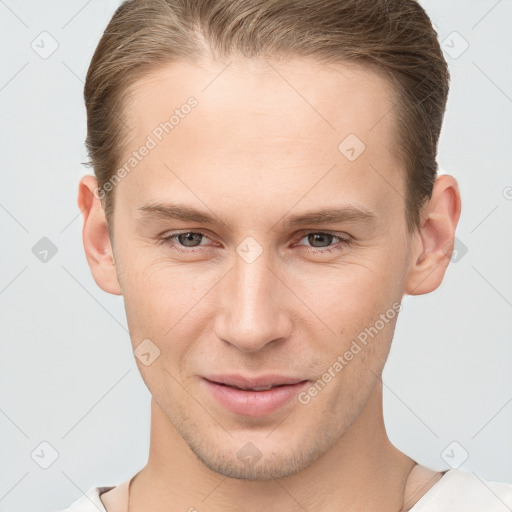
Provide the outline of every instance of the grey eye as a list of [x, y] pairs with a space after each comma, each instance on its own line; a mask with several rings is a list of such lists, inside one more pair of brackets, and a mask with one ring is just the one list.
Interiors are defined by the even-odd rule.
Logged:
[[[174, 235], [177, 239], [180, 244], [186, 247], [194, 247], [200, 244], [201, 238], [205, 236], [200, 233], [189, 232], [183, 233], [176, 235]], [[199, 242], [197, 244], [194, 242]]]
[[309, 243], [311, 243], [313, 247], [327, 247], [332, 244], [334, 238], [336, 238], [334, 235], [326, 233], [310, 233], [303, 238], [307, 238]]

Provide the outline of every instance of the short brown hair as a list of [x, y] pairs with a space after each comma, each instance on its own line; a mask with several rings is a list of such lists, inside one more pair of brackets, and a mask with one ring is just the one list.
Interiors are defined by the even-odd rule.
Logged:
[[[220, 60], [234, 55], [271, 58], [308, 57], [331, 63], [353, 62], [370, 67], [390, 80], [396, 92], [394, 115], [397, 121], [397, 149], [406, 173], [405, 210], [410, 233], [419, 227], [421, 208], [432, 195], [433, 184], [437, 176], [437, 144], [442, 124], [449, 88], [449, 71], [432, 24], [424, 9], [414, 0], [127, 0], [119, 6], [105, 30], [92, 58], [85, 81], [84, 94], [87, 113], [87, 132], [86, 147], [101, 191], [120, 163], [128, 138], [123, 107], [129, 88], [146, 75], [176, 61], [197, 62], [212, 55]], [[102, 196], [107, 222], [112, 217], [114, 198], [112, 190]]]

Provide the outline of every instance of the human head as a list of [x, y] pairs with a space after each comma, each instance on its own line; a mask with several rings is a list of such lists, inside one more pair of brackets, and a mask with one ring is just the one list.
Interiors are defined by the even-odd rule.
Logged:
[[[147, 138], [159, 121], [192, 96], [189, 113], [115, 188], [115, 207], [111, 213], [115, 268], [109, 262], [111, 248], [98, 198], [91, 196], [92, 179], [82, 181], [79, 204], [85, 215], [84, 240], [89, 263], [98, 284], [109, 293], [122, 293], [134, 349], [149, 340], [160, 355], [148, 366], [138, 363], [152, 396], [161, 431], [177, 431], [202, 462], [219, 473], [238, 478], [267, 479], [297, 473], [328, 452], [359, 421], [360, 430], [377, 428], [378, 380], [388, 354], [402, 295], [428, 293], [439, 285], [449, 260], [446, 248], [452, 238], [461, 208], [453, 179], [442, 175], [436, 182], [416, 233], [411, 228], [411, 216], [406, 215], [410, 179], [426, 184], [416, 173], [408, 180], [406, 150], [400, 150], [399, 135], [412, 137], [410, 124], [401, 126], [400, 121], [431, 116], [430, 125], [417, 130], [417, 141], [409, 145], [415, 170], [428, 159], [418, 140], [431, 148], [442, 119], [442, 103], [432, 103], [447, 84], [422, 89], [440, 74], [431, 70], [436, 58], [407, 64], [402, 80], [403, 95], [420, 94], [417, 103], [407, 105], [398, 93], [399, 79], [375, 66], [386, 58], [397, 66], [407, 52], [420, 51], [406, 46], [403, 38], [382, 50], [391, 29], [406, 32], [418, 16], [417, 30], [409, 36], [421, 50], [429, 33], [433, 55], [439, 49], [427, 17], [415, 2], [400, 4], [371, 2], [372, 25], [362, 3], [282, 2], [222, 2], [184, 3], [203, 20], [203, 25], [185, 24], [183, 10], [162, 1], [151, 8], [144, 1], [121, 5], [107, 31], [114, 42], [107, 52], [103, 38], [91, 64], [86, 86], [89, 128], [88, 143], [97, 175], [102, 168], [100, 155], [111, 162], [110, 172]], [[307, 403], [288, 404], [289, 418], [281, 411], [262, 417], [229, 414], [210, 400], [203, 377], [212, 373], [283, 374], [310, 380], [311, 386], [332, 370], [331, 382]], [[321, 48], [333, 50], [325, 36], [344, 32], [326, 20], [347, 16], [349, 4], [354, 12], [345, 29], [355, 38], [360, 32], [355, 17], [376, 32], [365, 36], [376, 52], [358, 60], [360, 49], [355, 43], [342, 59], [319, 58]], [[310, 252], [300, 246], [297, 226], [319, 233], [340, 231], [348, 238], [331, 251]], [[293, 214], [341, 204], [347, 208], [343, 222], [310, 220], [301, 226], [284, 223]], [[177, 230], [205, 233], [212, 243], [195, 251], [180, 249], [165, 236]], [[171, 220], [162, 205], [176, 203], [202, 210], [201, 219]], [[367, 148], [352, 161], [337, 148], [349, 134], [358, 134]], [[197, 48], [181, 34], [172, 37], [160, 18], [178, 18], [198, 39]], [[292, 52], [290, 24], [303, 25], [309, 15], [323, 31], [312, 51], [313, 25], [296, 37]], [[253, 467], [241, 466], [237, 453], [247, 445], [256, 447], [263, 459]], [[269, 42], [280, 33], [270, 19], [270, 11], [288, 20], [288, 26], [281, 25], [283, 49], [270, 52]], [[130, 94], [109, 102], [108, 93], [121, 83]], [[238, 53], [232, 53], [225, 34], [239, 42]], [[107, 67], [107, 60], [117, 72], [90, 78]], [[430, 183], [435, 179], [435, 150], [430, 161]], [[199, 30], [202, 26], [217, 26], [217, 36]], [[182, 53], [172, 61], [168, 50], [176, 45]], [[134, 8], [137, 31], [126, 19]], [[225, 16], [238, 5], [239, 11], [228, 24]], [[121, 144], [118, 151], [105, 138], [106, 133]], [[259, 53], [247, 47], [251, 32]], [[146, 22], [151, 24], [147, 39], [140, 31]], [[253, 251], [254, 259], [242, 258], [245, 250]], [[152, 40], [166, 41], [165, 52]], [[148, 68], [151, 55], [160, 63]], [[367, 345], [362, 346], [361, 333], [367, 333]], [[137, 44], [144, 46], [145, 53], [134, 51]], [[422, 78], [413, 82], [412, 69]], [[185, 50], [197, 60], [182, 57]], [[259, 31], [253, 28], [261, 17]]]

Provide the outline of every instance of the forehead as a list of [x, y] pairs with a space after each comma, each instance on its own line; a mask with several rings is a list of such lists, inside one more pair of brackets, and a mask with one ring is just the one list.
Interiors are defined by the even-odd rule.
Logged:
[[[165, 120], [191, 96], [197, 98], [201, 108], [196, 110], [195, 117], [225, 114], [215, 123], [219, 128], [228, 127], [250, 116], [253, 123], [258, 115], [262, 124], [267, 120], [273, 125], [276, 121], [287, 126], [285, 134], [314, 132], [320, 140], [324, 133], [341, 137], [345, 131], [359, 129], [359, 134], [362, 138], [386, 117], [388, 122], [383, 122], [382, 129], [390, 128], [392, 117], [390, 110], [393, 105], [395, 93], [389, 81], [371, 69], [353, 64], [324, 64], [308, 59], [277, 61], [261, 59], [244, 59], [240, 58], [227, 63], [208, 62], [194, 65], [181, 61], [169, 64], [147, 75], [127, 89], [124, 110], [136, 124], [132, 125], [133, 135], [139, 138], [150, 131], [155, 120]], [[256, 130], [249, 130], [249, 134], [256, 135]], [[286, 124], [290, 120], [297, 121], [291, 125]], [[240, 136], [246, 136], [248, 132], [242, 132]]]
[[[231, 62], [194, 65], [182, 62], [172, 63], [138, 81], [130, 90], [125, 102], [125, 110], [130, 128], [130, 150], [125, 157], [151, 139], [155, 145], [120, 187], [128, 193], [136, 191], [137, 200], [159, 199], [186, 183], [191, 190], [218, 197], [228, 190], [237, 190], [237, 197], [262, 205], [272, 201], [299, 199], [308, 187], [333, 198], [359, 200], [376, 209], [391, 209], [390, 199], [403, 199], [403, 170], [396, 156], [396, 125], [393, 113], [394, 92], [388, 81], [373, 71], [359, 66], [344, 64], [328, 65], [303, 59], [281, 61], [236, 59]], [[194, 98], [195, 105], [190, 109], [190, 98]], [[313, 192], [307, 195], [313, 200], [315, 196]]]

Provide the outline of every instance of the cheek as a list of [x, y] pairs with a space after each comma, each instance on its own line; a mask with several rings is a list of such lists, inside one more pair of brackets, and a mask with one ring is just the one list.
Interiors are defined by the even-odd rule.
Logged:
[[400, 289], [403, 269], [398, 268], [395, 261], [375, 249], [373, 254], [364, 258], [354, 258], [345, 260], [340, 264], [310, 268], [301, 275], [289, 276], [290, 287], [317, 316], [336, 332], [340, 333], [340, 328], [344, 331], [352, 331], [351, 326], [363, 326], [386, 311], [401, 295]]
[[295, 278], [292, 289], [299, 291], [300, 298], [308, 307], [300, 306], [303, 315], [299, 321], [302, 329], [306, 332], [312, 332], [314, 326], [320, 330], [309, 337], [311, 349], [321, 358], [322, 363], [317, 369], [319, 374], [329, 370], [336, 375], [332, 389], [342, 387], [351, 393], [359, 394], [358, 389], [370, 382], [374, 382], [375, 377], [370, 371], [378, 372], [382, 369], [388, 354], [401, 301], [400, 278], [403, 271], [397, 263], [397, 259], [376, 248], [372, 257], [347, 259], [342, 265], [329, 265]]
[[166, 353], [181, 353], [190, 349], [187, 341], [195, 338], [195, 332], [201, 329], [214, 308], [208, 293], [221, 278], [225, 271], [221, 269], [216, 270], [198, 265], [177, 265], [162, 258], [149, 260], [142, 252], [132, 258], [130, 266], [124, 265], [123, 286], [123, 293], [130, 334], [134, 345], [146, 338], [152, 339]]

